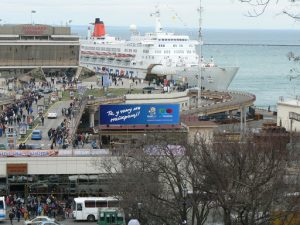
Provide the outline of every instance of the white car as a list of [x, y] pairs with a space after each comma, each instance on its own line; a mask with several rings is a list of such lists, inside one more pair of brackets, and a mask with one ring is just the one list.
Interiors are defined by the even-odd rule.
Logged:
[[47, 116], [47, 118], [50, 118], [48, 119], [53, 118], [55, 118], [53, 119], [57, 118], [57, 113], [53, 112], [49, 112]]
[[46, 216], [37, 216], [37, 217], [31, 220], [28, 220], [24, 221], [24, 225], [38, 224], [39, 222], [48, 221], [52, 222], [56, 221], [52, 218], [50, 218]]

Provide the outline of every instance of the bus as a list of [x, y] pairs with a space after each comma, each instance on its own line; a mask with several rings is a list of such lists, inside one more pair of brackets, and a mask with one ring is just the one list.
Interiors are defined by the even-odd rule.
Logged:
[[126, 224], [125, 219], [125, 215], [123, 210], [119, 208], [100, 208], [99, 211], [98, 221], [98, 225], [124, 225]]
[[119, 208], [120, 204], [119, 199], [116, 197], [77, 197], [79, 198], [74, 198], [73, 205], [73, 217], [75, 221], [82, 220], [95, 221], [98, 216], [98, 212], [99, 208]]
[[2, 221], [6, 219], [6, 206], [5, 197], [0, 197], [0, 221]]
[[107, 182], [107, 178], [104, 177], [99, 175], [73, 175], [68, 177], [69, 183], [69, 187], [67, 188], [67, 192], [72, 195], [88, 196], [98, 196], [109, 190]]

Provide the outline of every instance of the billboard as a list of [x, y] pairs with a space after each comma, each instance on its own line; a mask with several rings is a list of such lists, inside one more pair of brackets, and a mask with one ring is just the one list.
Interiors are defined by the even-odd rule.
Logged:
[[100, 125], [143, 125], [150, 124], [148, 125], [161, 124], [179, 124], [179, 104], [125, 104], [123, 105], [101, 105], [99, 110], [100, 114]]

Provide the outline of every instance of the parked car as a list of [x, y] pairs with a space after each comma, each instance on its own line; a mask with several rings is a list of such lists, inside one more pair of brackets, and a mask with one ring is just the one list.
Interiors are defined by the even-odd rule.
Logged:
[[57, 118], [57, 113], [53, 112], [49, 112], [47, 116], [48, 119], [52, 119], [50, 118], [54, 119]]
[[46, 216], [38, 216], [33, 219], [32, 220], [28, 220], [24, 221], [24, 223], [25, 225], [29, 225], [40, 224], [40, 222], [52, 222], [56, 221], [52, 218], [50, 218]]
[[37, 224], [40, 225], [64, 225], [55, 221], [43, 221]]
[[54, 91], [51, 89], [45, 89], [43, 93], [46, 94], [52, 93]]
[[156, 88], [151, 86], [146, 86], [148, 87], [144, 87], [143, 90], [151, 91], [156, 90]]
[[42, 138], [42, 131], [40, 130], [33, 130], [32, 133], [31, 140], [41, 140]]
[[26, 150], [39, 150], [43, 149], [41, 145], [39, 144], [26, 144], [25, 147]]
[[4, 144], [0, 144], [0, 150], [6, 150], [6, 145]]

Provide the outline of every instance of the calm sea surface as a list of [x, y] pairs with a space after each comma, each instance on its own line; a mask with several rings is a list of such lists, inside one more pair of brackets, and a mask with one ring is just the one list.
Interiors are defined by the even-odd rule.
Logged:
[[[203, 30], [203, 37], [204, 43], [203, 50], [203, 56], [208, 59], [213, 56], [216, 64], [220, 66], [228, 66], [233, 65], [241, 68], [228, 89], [232, 90], [247, 91], [256, 95], [257, 99], [255, 103], [256, 106], [266, 108], [270, 106], [274, 109], [280, 96], [283, 96], [285, 99], [294, 97], [300, 94], [300, 65], [288, 60], [287, 54], [293, 51], [296, 55], [300, 55], [300, 27], [299, 31], [293, 30]], [[107, 27], [106, 29], [108, 34], [122, 38], [128, 39], [130, 35], [129, 29], [125, 27]], [[188, 34], [192, 39], [197, 39], [197, 29], [177, 29], [167, 28], [167, 32], [173, 32], [177, 34]], [[86, 36], [87, 27], [83, 26], [72, 26], [72, 32], [84, 37]], [[153, 31], [154, 28], [142, 28], [138, 30], [142, 33]], [[289, 71], [294, 68], [298, 68], [299, 73]], [[290, 79], [291, 76], [295, 77], [299, 74], [299, 78]]]

